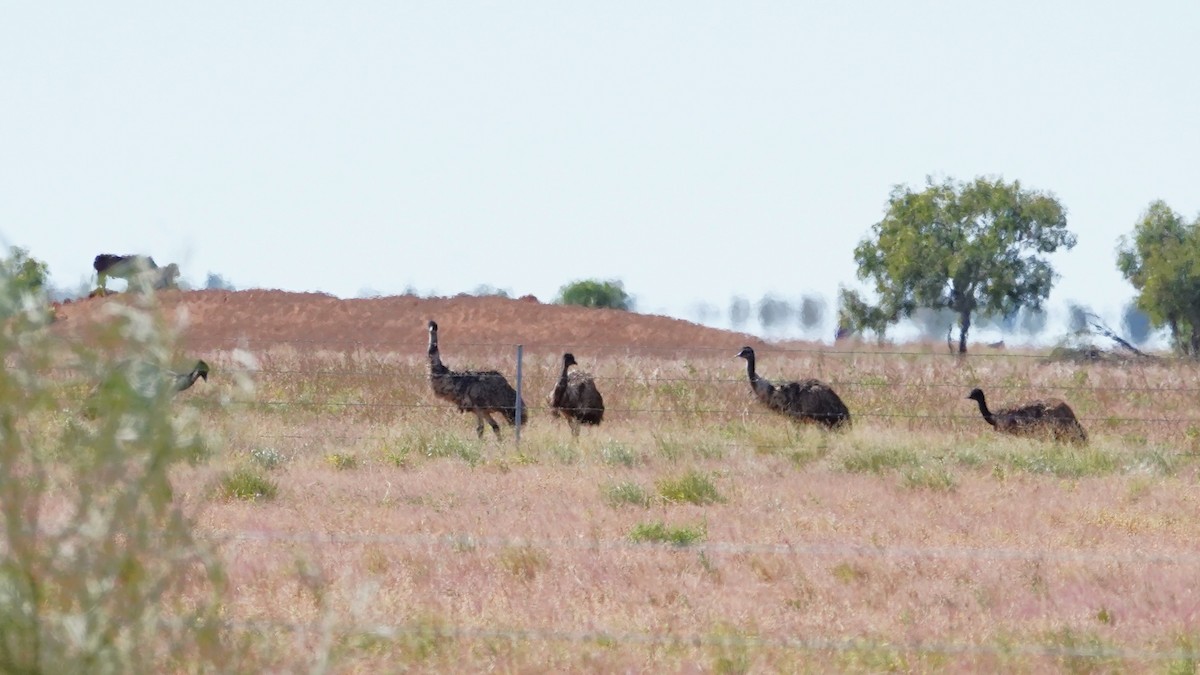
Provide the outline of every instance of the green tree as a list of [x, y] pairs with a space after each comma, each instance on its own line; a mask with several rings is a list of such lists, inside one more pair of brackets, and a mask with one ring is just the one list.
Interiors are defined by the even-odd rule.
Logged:
[[1061, 248], [1071, 249], [1077, 240], [1067, 229], [1065, 210], [1052, 194], [1022, 189], [1020, 183], [980, 177], [967, 184], [948, 179], [938, 184], [929, 179], [925, 189], [917, 193], [905, 186], [896, 186], [891, 193], [885, 217], [854, 250], [859, 279], [872, 280], [879, 302], [872, 304], [853, 291], [841, 289], [842, 315], [854, 330], [869, 330], [882, 334], [887, 326], [911, 316], [918, 307], [952, 310], [958, 321], [960, 354], [967, 351], [967, 337], [973, 315], [1011, 316], [1021, 308], [1039, 309], [1052, 288], [1055, 274], [1045, 256]]
[[12, 245], [7, 258], [0, 259], [0, 272], [7, 281], [22, 290], [39, 293], [47, 288], [49, 276], [48, 265], [44, 262], [29, 256], [29, 251]]
[[572, 282], [560, 288], [557, 304], [630, 310], [633, 306], [633, 298], [624, 290], [622, 282], [615, 280], [602, 281], [592, 279]]
[[1152, 202], [1135, 227], [1132, 238], [1121, 236], [1117, 253], [1117, 267], [1138, 292], [1136, 305], [1147, 313], [1155, 326], [1168, 328], [1175, 348], [1183, 354], [1200, 359], [1200, 217], [1190, 224], [1161, 200]]

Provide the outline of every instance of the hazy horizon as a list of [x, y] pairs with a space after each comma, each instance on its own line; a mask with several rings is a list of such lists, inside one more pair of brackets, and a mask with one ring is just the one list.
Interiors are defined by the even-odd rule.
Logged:
[[364, 2], [342, 7], [304, 0], [284, 5], [215, 2], [196, 7], [137, 2], [119, 7], [22, 3], [7, 8], [0, 26], [0, 94], [1, 239], [49, 263], [55, 285], [72, 288], [89, 278], [96, 253], [144, 253], [177, 264], [194, 284], [217, 272], [235, 285], [356, 296], [365, 291], [454, 295], [486, 285], [548, 301], [572, 279], [622, 279], [640, 311], [696, 319], [699, 302], [727, 311], [731, 299], [822, 297], [827, 321], [811, 338], [830, 339], [839, 284], [858, 289], [852, 250], [883, 215], [893, 185], [923, 186], [926, 178], [996, 176], [1057, 196], [1080, 243], [1050, 258], [1061, 276], [1047, 303], [1053, 316], [1076, 302], [1115, 322], [1134, 292], [1115, 269], [1115, 247], [1155, 198], [1190, 218], [1199, 211], [1200, 98], [1191, 69], [1200, 5], [1179, 0], [1126, 5], [1018, 1], [996, 5], [869, 1], [840, 5], [773, 3], [751, 7], [674, 1], [648, 6]]

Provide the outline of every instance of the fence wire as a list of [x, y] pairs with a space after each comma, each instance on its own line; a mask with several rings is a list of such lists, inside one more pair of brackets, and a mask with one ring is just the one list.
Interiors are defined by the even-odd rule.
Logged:
[[207, 533], [200, 537], [224, 546], [251, 543], [280, 544], [300, 544], [325, 547], [339, 547], [349, 545], [382, 545], [406, 548], [449, 548], [454, 550], [503, 549], [528, 546], [548, 550], [653, 552], [672, 551], [721, 555], [771, 555], [788, 557], [902, 559], [1044, 562], [1056, 563], [1200, 566], [1200, 555], [1194, 551], [1149, 552], [997, 548], [981, 547], [928, 547], [793, 543], [767, 544], [729, 542], [698, 542], [686, 546], [652, 542], [636, 542], [628, 540], [562, 539], [493, 537], [464, 534], [427, 535], [365, 534], [242, 530]]
[[638, 632], [611, 632], [600, 630], [500, 629], [373, 623], [309, 623], [266, 619], [228, 622], [228, 626], [261, 632], [272, 630], [303, 634], [347, 634], [370, 635], [386, 639], [412, 638], [479, 641], [536, 642], [606, 645], [611, 644], [651, 646], [689, 646], [694, 648], [773, 649], [796, 651], [845, 653], [869, 651], [950, 656], [965, 655], [1005, 657], [1015, 655], [1030, 657], [1157, 662], [1169, 661], [1190, 662], [1200, 658], [1199, 650], [1144, 650], [1101, 646], [1067, 646], [1020, 643], [999, 645], [928, 641], [881, 641], [862, 638], [838, 639], [750, 636], [731, 634], [711, 635]]

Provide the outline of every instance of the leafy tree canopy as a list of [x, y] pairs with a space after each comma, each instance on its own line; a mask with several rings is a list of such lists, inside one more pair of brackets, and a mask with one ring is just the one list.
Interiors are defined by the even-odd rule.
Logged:
[[593, 279], [572, 282], [560, 288], [559, 295], [555, 302], [559, 304], [598, 308], [610, 308], [624, 310], [630, 310], [633, 306], [633, 298], [624, 290], [622, 282], [615, 280], [602, 281]]
[[1052, 194], [1022, 189], [1020, 183], [980, 177], [969, 183], [927, 180], [926, 188], [918, 193], [903, 185], [892, 189], [884, 219], [872, 227], [871, 233], [854, 250], [859, 279], [872, 281], [879, 302], [871, 303], [852, 290], [841, 290], [842, 316], [853, 329], [883, 333], [887, 326], [912, 315], [917, 308], [949, 309], [958, 319], [960, 353], [964, 353], [973, 313], [1010, 317], [1022, 308], [1038, 309], [1049, 294], [1056, 276], [1046, 257], [1060, 248], [1071, 249], [1077, 240], [1067, 229], [1065, 210]]
[[1200, 359], [1200, 216], [1190, 224], [1160, 200], [1152, 203], [1135, 226], [1132, 237], [1121, 236], [1117, 253], [1117, 267], [1138, 292], [1136, 305], [1147, 314], [1155, 327], [1168, 327], [1175, 348], [1182, 353]]
[[3, 276], [19, 289], [36, 293], [43, 291], [47, 287], [49, 276], [48, 265], [44, 262], [29, 256], [28, 250], [15, 246], [11, 246], [7, 257], [0, 260]]

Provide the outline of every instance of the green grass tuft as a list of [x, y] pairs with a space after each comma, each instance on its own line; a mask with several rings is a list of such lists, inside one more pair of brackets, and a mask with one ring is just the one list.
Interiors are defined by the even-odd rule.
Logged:
[[688, 546], [704, 540], [706, 536], [706, 528], [704, 524], [685, 526], [670, 527], [659, 521], [648, 523], [642, 523], [635, 526], [629, 536], [632, 541], [640, 543], [652, 542], [657, 543], [668, 543], [679, 547]]
[[650, 506], [653, 497], [641, 486], [632, 482], [624, 482], [609, 486], [605, 490], [605, 498], [610, 506], [616, 507], [628, 504], [645, 508]]
[[656, 484], [659, 493], [665, 500], [675, 503], [687, 503], [702, 505], [721, 503], [725, 501], [708, 475], [693, 470], [676, 479], [661, 479]]
[[954, 475], [941, 465], [936, 466], [919, 466], [906, 468], [903, 472], [903, 483], [906, 488], [946, 492], [953, 491], [957, 486], [957, 481]]
[[622, 466], [631, 468], [642, 461], [641, 456], [635, 451], [629, 447], [617, 441], [608, 441], [601, 448], [601, 458], [604, 463], [611, 466]]
[[352, 470], [358, 468], [358, 462], [357, 457], [351, 454], [341, 453], [331, 453], [326, 456], [326, 460], [335, 470]]
[[887, 470], [908, 467], [918, 466], [920, 462], [914, 450], [904, 447], [885, 447], [881, 448], [857, 448], [842, 458], [842, 466], [844, 470], [853, 473], [869, 473], [880, 474]]
[[277, 487], [274, 482], [249, 469], [240, 469], [222, 478], [220, 494], [226, 499], [236, 499], [249, 501], [270, 500], [277, 495]]

